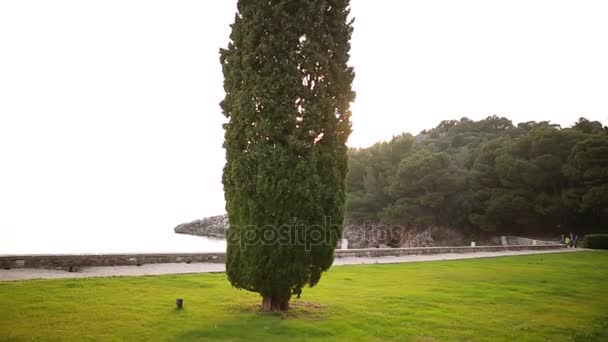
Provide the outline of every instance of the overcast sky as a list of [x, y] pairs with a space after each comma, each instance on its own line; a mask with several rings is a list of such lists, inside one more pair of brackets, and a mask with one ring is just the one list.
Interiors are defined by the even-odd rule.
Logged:
[[[136, 246], [149, 243], [144, 236], [168, 237], [175, 224], [224, 212], [221, 172], [224, 162], [222, 117], [218, 104], [223, 95], [218, 49], [226, 46], [237, 1], [220, 0], [196, 1], [107, 0], [101, 1], [18, 1], [0, 1], [0, 252], [69, 251], [68, 245], [87, 246], [100, 251], [111, 250], [107, 245]], [[568, 127], [580, 116], [608, 124], [608, 1], [488, 1], [456, 1], [352, 0], [352, 14], [356, 18], [351, 63], [355, 68], [357, 99], [352, 107], [354, 132], [349, 142], [350, 146], [367, 146], [405, 131], [415, 134], [444, 120], [466, 116], [476, 120], [492, 114], [509, 116], [514, 122], [548, 120]]]

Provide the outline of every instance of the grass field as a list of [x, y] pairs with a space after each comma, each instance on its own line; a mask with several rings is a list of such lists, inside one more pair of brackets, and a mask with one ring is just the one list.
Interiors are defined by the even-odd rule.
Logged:
[[[293, 339], [351, 340], [476, 341], [608, 341], [608, 252], [582, 252], [455, 261], [384, 265], [344, 266], [332, 268], [315, 288], [305, 290], [301, 299], [292, 299], [292, 311], [287, 314], [265, 314], [257, 311], [260, 299], [257, 295], [231, 288], [224, 274], [82, 279], [78, 280], [44, 280], [0, 283], [0, 340], [57, 339], [80, 340], [207, 340], [216, 339], [239, 340], [262, 339], [266, 340]], [[175, 300], [178, 296], [185, 299], [183, 311], [175, 311]]]

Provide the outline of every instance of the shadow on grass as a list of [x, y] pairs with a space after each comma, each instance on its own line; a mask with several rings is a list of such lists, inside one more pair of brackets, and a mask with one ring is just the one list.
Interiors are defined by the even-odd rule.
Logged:
[[588, 333], [578, 334], [574, 337], [574, 341], [578, 342], [589, 341], [608, 341], [608, 317], [602, 319], [594, 320], [592, 329]]
[[232, 319], [218, 324], [201, 326], [200, 328], [184, 331], [174, 336], [172, 340], [178, 341], [215, 339], [232, 340], [249, 340], [296, 337], [300, 339], [313, 338], [334, 338], [339, 331], [330, 327], [311, 326], [309, 322], [324, 321], [328, 316], [327, 306], [317, 303], [294, 300], [290, 304], [290, 311], [284, 313], [278, 312], [268, 313], [260, 311], [260, 304], [236, 305], [230, 310], [239, 312], [238, 319]]
[[302, 319], [310, 321], [323, 319], [328, 316], [328, 311], [327, 306], [319, 303], [317, 303], [299, 300], [292, 300], [290, 303], [290, 310], [287, 312], [262, 312], [259, 303], [245, 305], [239, 304], [231, 308], [233, 312], [254, 314], [264, 316], [274, 316], [283, 319]]

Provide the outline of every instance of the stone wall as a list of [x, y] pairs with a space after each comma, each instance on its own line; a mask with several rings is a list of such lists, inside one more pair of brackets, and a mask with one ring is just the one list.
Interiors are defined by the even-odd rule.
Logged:
[[548, 250], [566, 248], [562, 245], [556, 243], [555, 245], [519, 246], [475, 246], [477, 247], [467, 246], [439, 247], [394, 248], [359, 249], [335, 250], [335, 257], [369, 257], [392, 256], [421, 255], [426, 254], [437, 254], [456, 253], [460, 254], [464, 253], [483, 252], [496, 252], [507, 251], [530, 250]]
[[225, 253], [165, 253], [163, 254], [77, 254], [55, 255], [14, 255], [0, 256], [0, 269], [21, 268], [29, 268], [62, 269], [68, 271], [74, 271], [84, 267], [115, 266], [121, 266], [134, 265], [139, 266], [144, 264], [165, 263], [201, 263], [205, 262], [210, 263], [225, 263]]
[[[225, 253], [168, 253], [166, 254], [95, 254], [61, 255], [0, 255], [0, 269], [23, 268], [61, 269], [68, 271], [76, 271], [81, 268], [88, 267], [138, 265], [160, 263], [225, 263]], [[564, 248], [563, 245], [557, 244], [553, 245], [519, 246], [482, 246], [472, 247], [468, 246], [448, 247], [387, 248], [335, 250], [335, 257], [370, 257], [416, 255], [425, 254], [461, 253], [484, 252], [492, 252], [520, 250], [543, 250]]]
[[549, 241], [534, 239], [527, 238], [514, 236], [501, 236], [500, 239], [502, 245], [524, 245], [533, 246], [537, 245], [558, 244], [560, 241]]

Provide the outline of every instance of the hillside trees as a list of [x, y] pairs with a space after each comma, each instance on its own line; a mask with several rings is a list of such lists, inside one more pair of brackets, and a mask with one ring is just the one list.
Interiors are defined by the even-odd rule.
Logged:
[[[582, 232], [608, 230], [599, 224], [608, 220], [608, 130], [599, 123], [580, 118], [571, 128], [562, 128], [546, 121], [521, 123], [515, 126], [506, 118], [492, 116], [480, 121], [466, 119], [444, 121], [435, 128], [423, 131], [416, 137], [404, 135], [366, 149], [350, 150], [351, 172], [349, 176], [348, 217], [357, 222], [368, 220], [420, 228], [431, 226], [448, 226], [466, 232], [488, 232], [493, 234], [554, 235], [573, 230]], [[398, 139], [407, 139], [413, 143], [403, 150], [397, 147]], [[374, 187], [365, 186], [372, 174]], [[399, 151], [389, 157], [390, 151]]]

